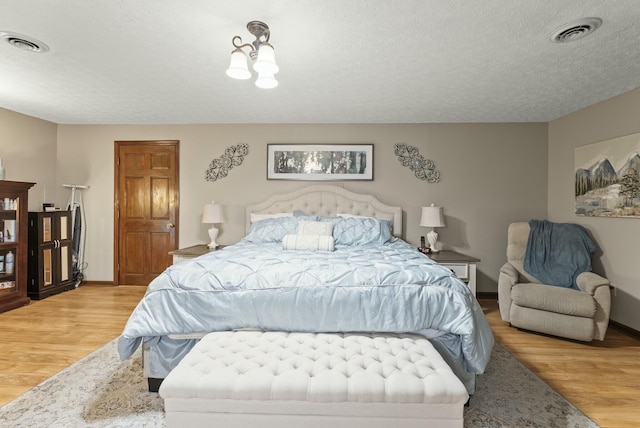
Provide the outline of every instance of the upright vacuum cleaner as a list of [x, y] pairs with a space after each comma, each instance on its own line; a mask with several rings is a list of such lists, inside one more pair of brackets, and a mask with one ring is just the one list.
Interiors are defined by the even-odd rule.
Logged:
[[63, 184], [63, 187], [72, 189], [68, 200], [67, 209], [71, 212], [73, 228], [72, 237], [72, 278], [76, 289], [84, 278], [83, 272], [86, 267], [84, 260], [85, 245], [86, 239], [86, 231], [83, 231], [83, 224], [86, 229], [86, 219], [82, 199], [82, 195], [81, 190], [86, 189], [90, 186], [70, 184]]

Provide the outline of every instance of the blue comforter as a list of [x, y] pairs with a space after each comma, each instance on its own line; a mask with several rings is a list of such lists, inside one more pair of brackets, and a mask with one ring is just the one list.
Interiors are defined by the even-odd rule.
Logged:
[[424, 329], [434, 329], [458, 335], [461, 339], [461, 353], [468, 371], [482, 373], [489, 359], [493, 342], [493, 336], [480, 307], [466, 285], [452, 274], [450, 270], [437, 264], [400, 239], [383, 245], [365, 246], [336, 246], [335, 252], [318, 252], [283, 250], [280, 243], [251, 243], [246, 241], [172, 266], [150, 283], [147, 292], [130, 317], [119, 340], [119, 352], [122, 359], [130, 357], [143, 340], [173, 334], [203, 333], [244, 328], [255, 328], [280, 331], [329, 332], [377, 331], [382, 332], [415, 332]]

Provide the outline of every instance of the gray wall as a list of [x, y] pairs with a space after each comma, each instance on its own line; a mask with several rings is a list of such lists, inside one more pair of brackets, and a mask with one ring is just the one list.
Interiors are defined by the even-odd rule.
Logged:
[[58, 190], [56, 186], [57, 154], [57, 124], [28, 116], [8, 110], [0, 108], [0, 154], [6, 171], [5, 180], [32, 182], [37, 184], [29, 192], [29, 210], [42, 210], [42, 202], [52, 201], [57, 197]]
[[[404, 237], [416, 246], [428, 230], [419, 226], [420, 207], [433, 203], [443, 206], [447, 225], [437, 230], [444, 247], [480, 258], [478, 281], [478, 291], [495, 291], [499, 268], [505, 262], [506, 230], [510, 222], [546, 217], [547, 208], [547, 124], [468, 124], [364, 125], [328, 124], [324, 125], [232, 125], [98, 126], [58, 125], [58, 183], [88, 184], [92, 187], [84, 193], [88, 226], [86, 260], [88, 264], [86, 279], [109, 281], [113, 279], [113, 177], [114, 140], [133, 140], [174, 139], [180, 141], [180, 247], [208, 242], [207, 226], [200, 223], [202, 204], [212, 200], [224, 204], [227, 221], [220, 228], [219, 243], [229, 244], [241, 239], [244, 233], [244, 206], [264, 200], [269, 195], [302, 187], [310, 182], [266, 180], [266, 143], [374, 143], [374, 180], [369, 182], [341, 182], [336, 184], [358, 192], [372, 193], [384, 202], [403, 207], [405, 222]], [[441, 182], [435, 185], [418, 180], [408, 168], [402, 167], [393, 151], [394, 143], [404, 143], [418, 147], [422, 155], [433, 160], [441, 173]], [[216, 182], [205, 182], [204, 173], [212, 159], [220, 157], [226, 148], [239, 143], [249, 144], [249, 154], [241, 166], [232, 169], [228, 177]], [[61, 194], [58, 203], [66, 202], [66, 196]]]
[[574, 152], [576, 147], [582, 146], [640, 132], [640, 88], [602, 102], [549, 123], [549, 186], [548, 191], [549, 219], [558, 222], [570, 222], [582, 224], [590, 231], [602, 250], [594, 260], [594, 270], [608, 277], [616, 288], [612, 298], [612, 319], [640, 331], [640, 272], [638, 265], [640, 250], [640, 220], [627, 218], [609, 218], [579, 217], [574, 214]]

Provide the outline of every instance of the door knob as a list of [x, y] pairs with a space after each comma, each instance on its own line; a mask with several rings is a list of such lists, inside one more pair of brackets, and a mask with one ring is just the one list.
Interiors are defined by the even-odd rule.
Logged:
[[169, 223], [168, 225], [167, 223], [167, 228], [175, 228], [175, 225], [173, 223]]

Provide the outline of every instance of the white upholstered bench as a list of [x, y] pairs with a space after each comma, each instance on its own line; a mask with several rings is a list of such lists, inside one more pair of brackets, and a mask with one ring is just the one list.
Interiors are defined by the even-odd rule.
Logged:
[[463, 407], [468, 398], [467, 391], [428, 340], [418, 335], [402, 334], [331, 334], [238, 331], [211, 333], [205, 336], [166, 378], [160, 388], [160, 395], [164, 398], [167, 427], [275, 427], [282, 428], [349, 427], [384, 428], [427, 427], [463, 427]]

